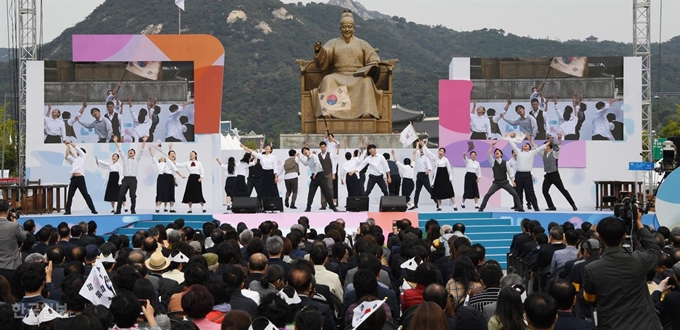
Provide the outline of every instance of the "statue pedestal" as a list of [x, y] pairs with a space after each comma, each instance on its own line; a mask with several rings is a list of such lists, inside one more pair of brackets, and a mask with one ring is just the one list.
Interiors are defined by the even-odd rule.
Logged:
[[[399, 140], [401, 134], [334, 134], [337, 140], [338, 138], [341, 143], [346, 136], [349, 149], [353, 150], [356, 149], [361, 138], [363, 138], [371, 144], [376, 144], [381, 149], [402, 149], [403, 147]], [[324, 140], [324, 134], [298, 134], [280, 134], [279, 139], [280, 146], [279, 149], [294, 149], [299, 151], [305, 144], [305, 140], [308, 140], [309, 147], [313, 149], [318, 149], [319, 143]], [[341, 150], [341, 157], [344, 159], [345, 146], [343, 146], [343, 150]]]

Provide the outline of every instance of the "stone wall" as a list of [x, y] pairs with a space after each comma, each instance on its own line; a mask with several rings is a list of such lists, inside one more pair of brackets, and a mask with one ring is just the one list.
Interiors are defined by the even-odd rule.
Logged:
[[[45, 103], [78, 103], [82, 102], [83, 94], [88, 94], [88, 102], [103, 102], [106, 97], [107, 91], [115, 88], [116, 82], [45, 82]], [[127, 102], [128, 95], [132, 96], [133, 102], [145, 102], [148, 95], [152, 95], [159, 101], [171, 101], [180, 102], [187, 99], [188, 85], [187, 81], [126, 81], [118, 92], [121, 102]]]
[[[549, 78], [543, 90], [545, 99], [552, 99], [552, 93], [556, 91], [559, 99], [570, 99], [575, 91], [583, 95], [584, 99], [594, 99], [607, 100], [615, 96], [617, 81], [613, 78]], [[474, 87], [471, 96], [472, 100], [478, 101], [503, 100], [507, 99], [509, 92], [513, 99], [528, 99], [532, 88], [538, 86], [543, 79], [539, 78], [537, 79], [495, 79], [473, 80]], [[620, 87], [617, 94], [622, 95], [623, 91]], [[622, 78], [619, 83], [622, 85]]]

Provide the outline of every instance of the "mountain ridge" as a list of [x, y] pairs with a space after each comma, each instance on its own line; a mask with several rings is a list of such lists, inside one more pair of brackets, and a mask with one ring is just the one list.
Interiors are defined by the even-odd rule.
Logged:
[[[230, 120], [242, 131], [254, 131], [278, 138], [278, 134], [300, 132], [300, 122], [297, 114], [300, 110], [299, 68], [294, 59], [312, 59], [314, 42], [327, 40], [339, 36], [338, 27], [343, 8], [334, 4], [349, 5], [371, 11], [352, 0], [330, 0], [331, 3], [285, 4], [278, 0], [222, 0], [202, 3], [182, 13], [182, 33], [202, 33], [214, 35], [225, 47], [225, 70], [223, 91], [222, 120]], [[571, 55], [576, 56], [631, 56], [633, 45], [608, 41], [594, 42], [541, 40], [509, 34], [502, 30], [494, 29], [460, 32], [441, 26], [430, 26], [408, 22], [404, 17], [372, 16], [368, 19], [355, 15], [356, 35], [380, 50], [381, 59], [399, 58], [400, 62], [394, 69], [394, 102], [409, 109], [422, 110], [429, 116], [438, 116], [438, 79], [448, 79], [448, 67], [451, 57], [529, 57]], [[45, 59], [71, 59], [71, 34], [137, 34], [142, 32], [173, 33], [178, 31], [177, 8], [171, 1], [159, 0], [107, 0], [82, 21], [67, 29], [42, 49]], [[661, 44], [661, 51], [664, 55], [664, 71], [658, 70], [657, 45], [653, 46], [652, 69], [660, 74], [652, 77], [654, 91], [674, 91], [680, 89], [680, 66], [680, 37]], [[655, 111], [655, 123], [664, 123], [675, 116], [674, 102], [680, 102], [677, 98], [663, 97]], [[0, 78], [0, 92], [7, 92], [5, 78]]]

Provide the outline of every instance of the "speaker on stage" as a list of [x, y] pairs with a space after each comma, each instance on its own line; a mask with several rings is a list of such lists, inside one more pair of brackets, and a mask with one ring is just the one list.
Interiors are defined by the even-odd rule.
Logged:
[[359, 212], [363, 211], [365, 212], [369, 210], [369, 197], [359, 196], [355, 196], [353, 197], [347, 197], [346, 202], [346, 211], [351, 212]]
[[232, 197], [232, 213], [256, 213], [258, 203], [257, 198], [253, 197]]
[[264, 198], [263, 199], [263, 210], [266, 212], [273, 212], [277, 211], [282, 212], [284, 211], [283, 205], [283, 201], [281, 197], [266, 197]]
[[380, 212], [405, 212], [407, 209], [407, 202], [405, 196], [382, 196], [380, 202], [379, 208]]

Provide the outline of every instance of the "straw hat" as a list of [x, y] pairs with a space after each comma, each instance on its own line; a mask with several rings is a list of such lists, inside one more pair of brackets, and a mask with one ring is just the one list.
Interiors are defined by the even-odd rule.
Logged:
[[169, 266], [170, 262], [168, 258], [164, 257], [161, 253], [156, 252], [152, 254], [150, 258], [145, 261], [145, 264], [146, 268], [152, 271], [161, 271], [165, 269]]

